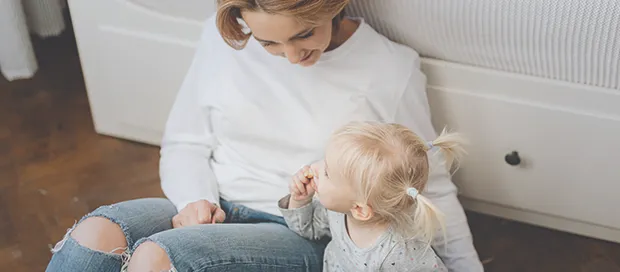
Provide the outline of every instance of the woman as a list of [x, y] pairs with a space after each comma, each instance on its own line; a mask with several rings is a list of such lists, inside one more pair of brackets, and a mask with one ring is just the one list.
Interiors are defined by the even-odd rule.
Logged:
[[[376, 120], [402, 123], [430, 140], [436, 136], [430, 120], [425, 90], [425, 76], [420, 72], [418, 55], [412, 49], [393, 43], [377, 33], [361, 19], [345, 18], [342, 13], [349, 0], [219, 0], [217, 15], [207, 21], [198, 50], [171, 112], [162, 145], [160, 171], [163, 190], [168, 199], [138, 199], [100, 208], [83, 218], [56, 246], [47, 271], [118, 271], [122, 266], [134, 271], [321, 271], [324, 244], [307, 241], [288, 230], [277, 208], [277, 200], [287, 193], [288, 180], [299, 166], [322, 158], [325, 143], [333, 129], [352, 120]], [[463, 210], [456, 197], [456, 189], [446, 171], [437, 166], [426, 193], [446, 214], [448, 221], [447, 249], [442, 242], [435, 248], [449, 268], [456, 271], [482, 271]]]

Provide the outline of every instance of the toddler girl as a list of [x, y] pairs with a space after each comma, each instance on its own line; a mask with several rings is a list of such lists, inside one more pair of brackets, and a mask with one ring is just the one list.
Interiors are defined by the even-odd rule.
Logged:
[[[290, 229], [306, 238], [316, 240], [331, 236], [331, 241], [325, 250], [323, 271], [447, 271], [431, 247], [436, 232], [444, 227], [441, 213], [420, 193], [425, 189], [429, 174], [428, 152], [435, 147], [441, 150], [449, 167], [454, 159], [463, 153], [462, 140], [458, 135], [444, 132], [434, 141], [427, 143], [402, 125], [365, 122], [349, 124], [334, 133], [328, 144], [323, 161], [304, 167], [294, 176], [290, 185], [290, 194], [279, 201], [279, 206]], [[313, 199], [316, 191], [318, 197]]]

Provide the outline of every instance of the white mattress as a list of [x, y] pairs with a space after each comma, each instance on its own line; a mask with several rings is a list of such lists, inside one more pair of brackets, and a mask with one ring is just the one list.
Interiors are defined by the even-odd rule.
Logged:
[[476, 66], [620, 90], [620, 0], [353, 0], [348, 10], [349, 15], [364, 17], [369, 24], [392, 40], [411, 46], [423, 56]]

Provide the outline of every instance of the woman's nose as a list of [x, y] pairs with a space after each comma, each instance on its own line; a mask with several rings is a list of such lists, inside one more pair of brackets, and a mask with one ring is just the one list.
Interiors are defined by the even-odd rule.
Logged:
[[289, 44], [288, 44], [284, 46], [284, 53], [290, 63], [295, 64], [299, 63], [301, 59], [301, 53], [296, 46]]

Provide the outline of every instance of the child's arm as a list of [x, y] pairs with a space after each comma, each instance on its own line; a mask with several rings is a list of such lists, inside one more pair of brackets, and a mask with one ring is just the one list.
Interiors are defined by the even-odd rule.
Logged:
[[328, 214], [326, 208], [320, 204], [319, 200], [312, 200], [316, 190], [313, 184], [313, 174], [309, 166], [303, 166], [297, 173], [293, 175], [289, 186], [290, 194], [281, 199], [278, 203], [281, 212], [289, 228], [301, 236], [308, 239], [317, 240], [331, 235], [329, 227]]
[[397, 244], [386, 258], [381, 267], [381, 271], [394, 271], [423, 272], [448, 271], [444, 264], [431, 247], [422, 242], [414, 240], [408, 240]]
[[289, 208], [289, 204], [291, 197], [287, 195], [279, 201], [279, 208], [289, 228], [301, 236], [311, 240], [317, 240], [331, 236], [328, 217], [327, 210], [324, 206], [323, 207], [317, 199], [313, 200], [309, 203], [301, 207], [296, 208], [292, 207]]

